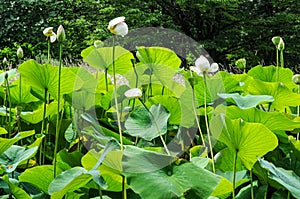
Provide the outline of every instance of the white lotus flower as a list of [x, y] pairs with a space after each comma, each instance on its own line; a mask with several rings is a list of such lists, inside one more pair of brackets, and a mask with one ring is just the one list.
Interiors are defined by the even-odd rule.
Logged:
[[119, 35], [123, 37], [128, 34], [128, 27], [126, 23], [125, 22], [125, 17], [118, 17], [114, 19], [109, 22], [108, 28], [112, 34]]
[[53, 31], [53, 27], [47, 27], [49, 28], [45, 28], [43, 31], [43, 33], [46, 37], [50, 37], [50, 42], [53, 43], [56, 39], [56, 35]]
[[131, 99], [135, 98], [139, 98], [142, 97], [142, 91], [140, 89], [136, 88], [134, 88], [127, 90], [124, 94], [127, 98]]
[[215, 63], [210, 64], [207, 58], [202, 55], [196, 60], [195, 65], [196, 66], [191, 66], [190, 69], [195, 72], [196, 72], [198, 76], [203, 76], [203, 74], [212, 73], [217, 72], [218, 70], [218, 65], [219, 64]]

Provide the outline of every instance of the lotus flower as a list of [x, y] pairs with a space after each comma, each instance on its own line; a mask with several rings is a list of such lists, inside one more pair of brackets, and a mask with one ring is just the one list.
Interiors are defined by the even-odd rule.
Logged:
[[219, 64], [215, 63], [210, 64], [207, 58], [202, 55], [196, 60], [195, 65], [196, 66], [191, 66], [190, 69], [195, 72], [196, 72], [198, 76], [203, 76], [204, 74], [217, 72], [218, 70], [218, 65]]
[[50, 42], [53, 43], [56, 39], [56, 35], [53, 31], [53, 27], [49, 27], [45, 29], [44, 29], [43, 33], [46, 37], [50, 37]]
[[123, 37], [127, 34], [128, 34], [128, 27], [126, 23], [125, 22], [125, 17], [119, 17], [114, 19], [109, 22], [108, 28], [112, 34], [119, 35]]

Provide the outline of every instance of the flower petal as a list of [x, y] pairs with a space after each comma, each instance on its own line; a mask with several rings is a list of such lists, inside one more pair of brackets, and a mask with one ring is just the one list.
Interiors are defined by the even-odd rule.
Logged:
[[219, 68], [217, 63], [212, 63], [214, 64], [211, 64], [209, 71], [210, 72], [217, 72]]
[[195, 66], [201, 70], [203, 72], [201, 73], [206, 72], [210, 69], [210, 64], [207, 58], [202, 55], [196, 60], [195, 65]]
[[124, 36], [128, 34], [128, 27], [126, 23], [124, 22], [120, 22], [122, 23], [117, 24], [113, 30], [114, 34], [119, 35], [124, 37]]
[[55, 42], [56, 38], [56, 34], [54, 32], [52, 36], [50, 36], [50, 41], [51, 43]]
[[114, 29], [114, 28], [116, 25], [125, 21], [125, 17], [121, 16], [123, 17], [118, 17], [110, 21], [108, 27], [109, 30]]
[[45, 28], [43, 31], [43, 34], [47, 37], [49, 37], [53, 35], [54, 34], [53, 29], [53, 27], [47, 27], [49, 28]]
[[203, 76], [203, 72], [197, 67], [191, 66], [190, 69], [191, 71], [196, 72], [198, 76]]

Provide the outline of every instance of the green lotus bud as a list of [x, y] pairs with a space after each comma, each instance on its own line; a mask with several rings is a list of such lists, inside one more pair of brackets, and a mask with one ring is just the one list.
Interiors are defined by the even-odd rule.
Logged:
[[281, 51], [284, 50], [284, 46], [285, 47], [283, 39], [279, 36], [275, 36], [277, 37], [273, 37], [272, 40], [273, 44], [275, 45], [277, 49]]
[[277, 48], [279, 48], [277, 49], [281, 51], [284, 50], [285, 46], [284, 42], [282, 38], [280, 38], [280, 41]]
[[238, 59], [235, 63], [237, 68], [242, 69], [242, 70], [246, 68], [246, 59], [244, 58], [240, 58], [242, 59]]
[[57, 31], [57, 39], [61, 44], [65, 39], [66, 38], [65, 31], [62, 25], [60, 25]]
[[19, 48], [17, 50], [17, 57], [20, 59], [22, 59], [24, 55], [23, 50], [20, 45]]
[[272, 41], [273, 43], [276, 47], [276, 49], [278, 45], [279, 45], [281, 37], [280, 36], [276, 36], [272, 38]]
[[295, 84], [300, 85], [300, 74], [295, 74], [292, 78], [292, 80]]
[[98, 40], [94, 41], [94, 46], [95, 48], [99, 48], [103, 46], [103, 42], [101, 40]]

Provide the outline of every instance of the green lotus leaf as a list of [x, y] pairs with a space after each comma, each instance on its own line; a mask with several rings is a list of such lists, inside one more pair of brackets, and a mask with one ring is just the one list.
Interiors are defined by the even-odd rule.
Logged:
[[36, 153], [38, 149], [38, 147], [36, 146], [32, 148], [27, 149], [23, 147], [15, 145], [12, 145], [11, 147], [7, 149], [4, 153], [0, 155], [0, 164], [3, 165], [4, 165], [6, 172], [9, 173], [13, 172], [22, 161], [30, 159]]
[[[164, 155], [156, 152], [149, 151], [133, 146], [126, 146], [123, 158], [123, 167], [128, 183], [133, 191], [138, 194], [143, 198], [147, 199], [154, 198], [158, 199], [182, 197], [186, 194], [190, 197], [197, 198], [207, 198], [211, 195], [221, 182], [221, 177], [197, 166], [192, 163], [186, 163], [179, 165], [173, 165], [172, 162], [175, 158], [171, 156]], [[230, 192], [232, 188], [229, 182], [223, 184], [223, 188], [227, 190], [218, 189], [214, 195], [217, 195], [223, 193]], [[147, 186], [144, 186], [146, 182]]]
[[250, 108], [255, 107], [260, 104], [263, 104], [269, 102], [273, 102], [274, 100], [275, 99], [271, 96], [267, 95], [249, 95], [243, 96], [237, 93], [227, 94], [220, 93], [218, 96], [224, 99], [231, 99], [236, 103], [238, 107], [242, 109], [246, 109]]
[[237, 153], [237, 155], [241, 160], [244, 166], [249, 170], [251, 170], [253, 166], [258, 159], [270, 151], [276, 148], [278, 144], [277, 138], [275, 134], [262, 124], [258, 123], [249, 123], [245, 122], [241, 119], [232, 120], [226, 117], [223, 113], [212, 118], [210, 126], [212, 134], [215, 138], [227, 145], [232, 152]]
[[140, 108], [133, 111], [128, 118], [125, 123], [125, 127], [128, 133], [132, 136], [138, 136], [146, 140], [150, 141], [155, 138], [161, 135], [163, 135], [167, 133], [167, 123], [171, 113], [167, 113], [164, 107], [159, 104], [156, 104], [151, 106], [149, 110], [152, 114], [149, 113], [147, 109], [143, 108]]
[[[83, 50], [81, 54], [85, 62], [86, 62], [92, 67], [99, 70], [106, 70], [111, 74], [112, 74], [113, 54], [113, 47], [104, 47], [98, 48], [90, 47], [84, 50]], [[135, 59], [134, 58], [131, 52], [119, 46], [115, 46], [114, 62], [116, 71], [117, 74], [121, 74], [122, 75], [126, 73], [133, 68], [132, 67], [131, 59]]]
[[293, 171], [286, 170], [281, 168], [278, 168], [271, 163], [265, 160], [260, 159], [259, 162], [261, 166], [262, 167], [268, 170], [270, 175], [269, 176], [270, 179], [274, 180], [279, 183], [283, 186], [288, 190], [290, 191], [292, 195], [296, 198], [300, 198], [300, 189], [299, 191], [300, 183], [300, 177], [296, 175]]
[[295, 129], [300, 128], [300, 122], [295, 121], [288, 118], [283, 114], [278, 112], [267, 112], [260, 110], [256, 108], [242, 109], [238, 107], [234, 106], [227, 106], [219, 105], [214, 111], [215, 114], [226, 113], [226, 116], [230, 118], [231, 119], [236, 119], [240, 118], [247, 122], [258, 123], [260, 123], [264, 125], [272, 131], [281, 130], [287, 131], [291, 131]]

